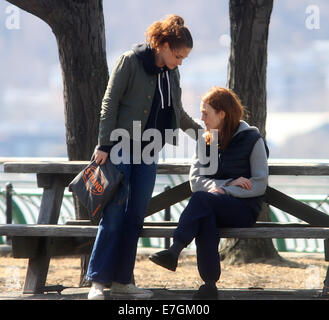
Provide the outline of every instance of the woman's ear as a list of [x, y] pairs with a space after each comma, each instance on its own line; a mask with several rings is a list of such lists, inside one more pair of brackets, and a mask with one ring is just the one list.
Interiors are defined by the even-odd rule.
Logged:
[[166, 50], [170, 49], [168, 42], [164, 42], [162, 46], [162, 48], [164, 51], [168, 51]]
[[226, 115], [225, 111], [221, 110], [220, 112], [219, 110], [219, 116], [222, 121], [224, 119]]

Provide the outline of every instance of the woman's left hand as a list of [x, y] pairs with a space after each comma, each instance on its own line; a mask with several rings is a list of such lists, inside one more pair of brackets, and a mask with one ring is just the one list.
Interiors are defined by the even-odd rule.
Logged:
[[234, 180], [228, 183], [228, 185], [238, 186], [242, 188], [247, 190], [251, 190], [252, 188], [252, 184], [250, 180], [246, 178], [242, 177], [239, 178]]

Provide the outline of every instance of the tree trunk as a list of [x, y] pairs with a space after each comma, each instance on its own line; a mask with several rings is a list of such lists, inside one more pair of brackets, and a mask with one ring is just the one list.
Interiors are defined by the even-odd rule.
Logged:
[[102, 1], [96, 1], [91, 0], [82, 2], [80, 1], [66, 1], [58, 18], [60, 24], [55, 24], [52, 28], [57, 40], [62, 71], [64, 90], [65, 113], [66, 129], [66, 137], [68, 156], [70, 160], [89, 160], [97, 143], [99, 119], [101, 103], [106, 87], [108, 80], [108, 71], [106, 59], [105, 34]]
[[[66, 141], [69, 160], [89, 160], [97, 143], [101, 102], [105, 91], [108, 80], [108, 70], [106, 58], [105, 33], [102, 1], [97, 1], [91, 0], [82, 2], [69, 1], [62, 7], [61, 14], [60, 24], [55, 24], [52, 28], [57, 40], [63, 79], [65, 110], [66, 132]], [[80, 286], [89, 285], [85, 278], [90, 256], [84, 254], [81, 258], [81, 265]], [[76, 219], [88, 219], [88, 214], [85, 208], [75, 201]]]
[[273, 0], [230, 0], [231, 45], [228, 72], [228, 86], [239, 96], [249, 115], [248, 120], [251, 125], [257, 126], [260, 130], [261, 134], [265, 137], [266, 114], [267, 114], [266, 103], [266, 80], [267, 58], [267, 45], [270, 17], [273, 5]]
[[[102, 0], [32, 0], [28, 1], [20, 0], [7, 0], [11, 3], [30, 13], [35, 15], [47, 23], [55, 35], [57, 41], [63, 80], [67, 148], [69, 160], [89, 160], [97, 143], [101, 102], [107, 85], [109, 75], [106, 58], [105, 32]], [[81, 262], [81, 285], [85, 284], [85, 274], [88, 264], [89, 256], [83, 256]], [[75, 201], [76, 219], [88, 219], [86, 210]]]
[[[269, 23], [273, 5], [273, 0], [230, 0], [231, 46], [228, 73], [228, 87], [234, 91], [240, 98], [247, 111], [247, 120], [250, 124], [258, 127], [265, 139], [266, 113], [266, 79], [267, 57], [267, 46]], [[223, 243], [220, 251], [221, 259], [225, 259], [229, 263], [243, 263], [262, 260], [273, 259], [280, 259], [271, 239], [249, 239], [245, 240], [235, 239], [226, 239]], [[263, 209], [259, 218], [260, 221], [270, 221], [268, 204], [264, 204]]]

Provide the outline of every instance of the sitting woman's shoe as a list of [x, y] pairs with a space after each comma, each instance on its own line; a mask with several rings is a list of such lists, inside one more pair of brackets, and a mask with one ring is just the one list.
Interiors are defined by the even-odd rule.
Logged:
[[171, 271], [175, 271], [177, 267], [178, 261], [178, 257], [168, 250], [164, 250], [159, 252], [158, 252], [149, 256], [149, 259], [153, 262]]
[[205, 284], [201, 286], [200, 286], [199, 290], [193, 295], [193, 300], [217, 300], [218, 298], [218, 293], [216, 285], [211, 285]]

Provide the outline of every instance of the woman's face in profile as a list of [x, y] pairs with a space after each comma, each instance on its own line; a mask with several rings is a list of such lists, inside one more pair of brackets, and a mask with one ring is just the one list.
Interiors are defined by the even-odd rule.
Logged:
[[201, 114], [201, 119], [204, 123], [207, 130], [215, 129], [220, 130], [222, 128], [225, 116], [225, 112], [221, 110], [221, 111], [218, 112], [208, 104], [202, 101], [201, 104], [200, 108]]
[[183, 60], [188, 57], [188, 56], [192, 49], [190, 48], [184, 47], [177, 49], [172, 49], [170, 48], [168, 43], [166, 42], [158, 49], [159, 57], [163, 65], [165, 65], [171, 70], [175, 69], [177, 66], [181, 65]]

